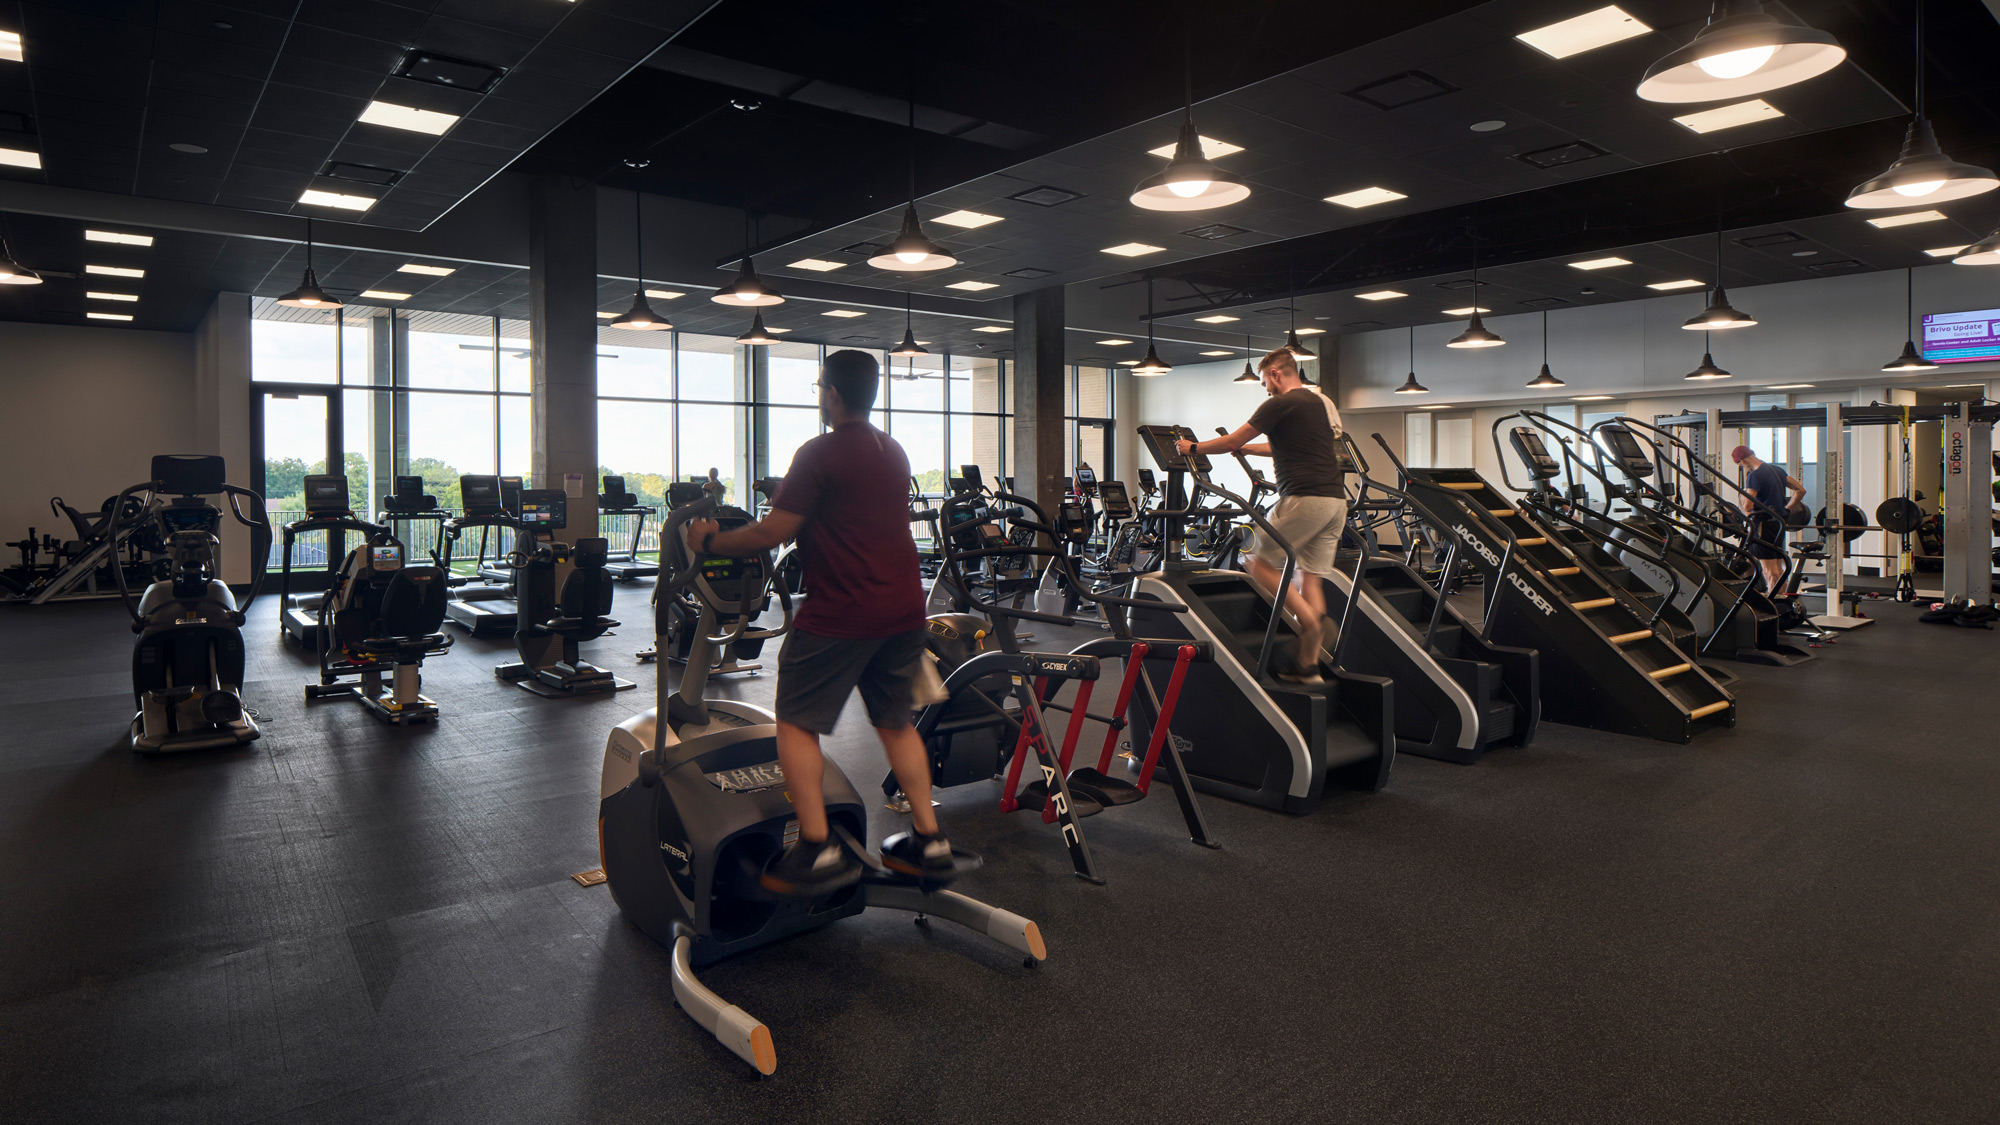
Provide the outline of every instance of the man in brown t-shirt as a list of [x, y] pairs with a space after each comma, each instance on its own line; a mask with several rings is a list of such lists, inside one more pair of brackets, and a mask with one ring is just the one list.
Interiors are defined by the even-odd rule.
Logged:
[[798, 539], [807, 595], [778, 658], [777, 751], [800, 828], [798, 841], [775, 859], [760, 877], [764, 888], [783, 895], [817, 896], [859, 880], [863, 866], [830, 838], [822, 790], [824, 764], [819, 738], [831, 732], [849, 696], [857, 687], [912, 812], [914, 832], [897, 834], [884, 842], [883, 865], [902, 873], [941, 882], [959, 868], [932, 810], [928, 754], [912, 724], [915, 682], [925, 656], [926, 600], [908, 514], [909, 460], [898, 443], [867, 421], [881, 377], [873, 356], [847, 349], [827, 356], [819, 383], [820, 409], [829, 431], [799, 447], [763, 521], [725, 533], [706, 520], [687, 523], [687, 542], [708, 555], [749, 555]]

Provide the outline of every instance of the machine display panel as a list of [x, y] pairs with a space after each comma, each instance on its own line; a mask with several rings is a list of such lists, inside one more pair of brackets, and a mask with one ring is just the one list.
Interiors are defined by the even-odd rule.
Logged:
[[2000, 358], [2000, 308], [1961, 312], [1926, 314], [1923, 318], [1920, 347], [1924, 359], [1937, 364], [1993, 361]]
[[546, 532], [566, 529], [566, 495], [560, 490], [535, 490], [522, 490], [519, 496], [518, 518], [525, 529], [536, 532]]
[[403, 561], [402, 548], [394, 543], [370, 547], [372, 568], [378, 571], [400, 569]]

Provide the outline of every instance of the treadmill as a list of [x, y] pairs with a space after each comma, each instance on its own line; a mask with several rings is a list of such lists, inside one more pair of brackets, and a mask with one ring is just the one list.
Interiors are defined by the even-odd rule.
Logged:
[[[454, 591], [446, 609], [446, 620], [468, 630], [471, 635], [511, 635], [517, 627], [518, 614], [513, 585], [517, 572], [495, 566], [490, 574], [482, 564], [479, 577], [487, 579], [486, 584], [462, 586]], [[522, 530], [518, 516], [503, 505], [503, 478], [495, 475], [465, 475], [460, 478], [463, 513], [444, 524], [442, 566], [449, 575], [454, 545], [470, 529], [479, 528], [483, 545], [491, 531], [499, 529], [521, 534]], [[514, 496], [518, 506], [518, 478]]]
[[[414, 556], [419, 549], [419, 539], [428, 539], [428, 545], [422, 548], [433, 564], [443, 569], [438, 552], [447, 515], [439, 509], [437, 498], [428, 494], [422, 476], [399, 475], [394, 477], [392, 493], [381, 498], [381, 506], [376, 515], [376, 522], [386, 527], [405, 546], [407, 555]], [[415, 530], [419, 524], [434, 524], [427, 536], [418, 536]], [[463, 585], [463, 579], [453, 582], [447, 571], [446, 578], [449, 585]]]
[[314, 532], [326, 532], [324, 577], [340, 564], [346, 553], [343, 531], [354, 530], [365, 538], [383, 529], [357, 518], [350, 507], [347, 477], [336, 474], [317, 474], [304, 477], [305, 516], [283, 526], [280, 601], [281, 637], [317, 654], [319, 643], [319, 613], [325, 590], [297, 594], [291, 593], [293, 548], [298, 536]]
[[659, 570], [657, 563], [644, 562], [638, 557], [644, 525], [651, 512], [650, 508], [641, 504], [635, 494], [627, 490], [624, 477], [620, 475], [607, 475], [602, 478], [602, 489], [598, 497], [600, 532], [603, 517], [627, 515], [635, 517], [628, 546], [622, 550], [611, 552], [603, 568], [614, 580], [629, 581], [656, 577]]

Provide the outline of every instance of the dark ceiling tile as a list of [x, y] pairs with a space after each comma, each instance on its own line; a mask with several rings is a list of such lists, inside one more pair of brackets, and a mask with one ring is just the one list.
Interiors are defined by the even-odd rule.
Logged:
[[170, 65], [158, 62], [151, 70], [151, 95], [154, 102], [170, 102], [173, 98], [160, 96], [188, 93], [221, 99], [254, 100], [263, 88], [263, 75], [252, 77], [230, 75], [198, 66]]
[[573, 10], [567, 5], [552, 3], [547, 0], [440, 0], [433, 12], [435, 17], [453, 19], [494, 28], [525, 37], [539, 39], [545, 36]]
[[401, 58], [405, 49], [402, 45], [323, 28], [309, 27], [295, 27], [285, 46], [281, 60], [293, 58], [309, 59], [388, 74]]
[[509, 73], [493, 90], [494, 96], [573, 112], [593, 99], [598, 92], [594, 87], [561, 80], [544, 75], [515, 70]]
[[537, 43], [536, 39], [461, 20], [432, 16], [417, 35], [414, 46], [424, 50], [490, 66], [510, 68], [518, 64]]
[[583, 85], [601, 88], [608, 86], [632, 66], [629, 60], [546, 42], [530, 53], [517, 69], [520, 73], [541, 74]]
[[269, 51], [253, 47], [190, 36], [167, 30], [160, 30], [152, 57], [165, 65], [190, 69], [197, 68], [224, 75], [262, 80], [271, 72], [275, 58]]
[[272, 81], [296, 89], [315, 92], [323, 95], [373, 100], [385, 79], [385, 73], [290, 55], [283, 57], [272, 76]]
[[[579, 4], [551, 37], [549, 42], [625, 60], [629, 64], [635, 64], [649, 55], [666, 39], [660, 28], [622, 18], [598, 3]], [[659, 4], [654, 6], [664, 9], [671, 5]]]
[[408, 44], [428, 17], [428, 3], [419, 7], [388, 3], [377, 0], [302, 0], [298, 8], [298, 22], [303, 25], [329, 29], [396, 44]]

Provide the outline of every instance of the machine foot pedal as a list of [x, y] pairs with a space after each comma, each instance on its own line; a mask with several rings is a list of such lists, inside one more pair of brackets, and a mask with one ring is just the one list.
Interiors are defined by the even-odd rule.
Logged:
[[1144, 799], [1146, 795], [1135, 783], [1106, 775], [1091, 767], [1082, 767], [1073, 771], [1066, 779], [1074, 798], [1090, 798], [1103, 807], [1132, 804]]
[[[1036, 780], [1023, 788], [1017, 796], [1017, 811], [1023, 810], [1037, 812], [1042, 812], [1048, 799], [1048, 789], [1042, 781]], [[1079, 818], [1091, 816], [1101, 812], [1104, 806], [1100, 802], [1079, 792], [1071, 791], [1072, 812]]]

